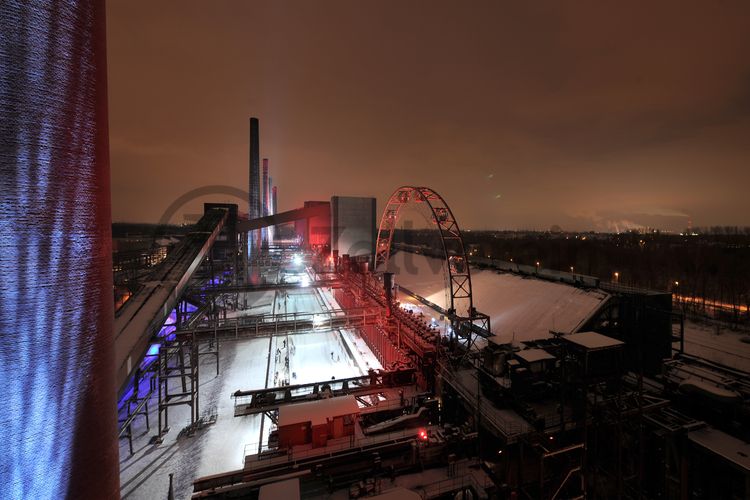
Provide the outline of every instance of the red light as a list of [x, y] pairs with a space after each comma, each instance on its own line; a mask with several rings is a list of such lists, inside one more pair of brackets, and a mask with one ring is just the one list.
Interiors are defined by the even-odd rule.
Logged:
[[428, 438], [428, 436], [426, 430], [422, 429], [421, 428], [418, 434], [419, 436], [422, 440], [427, 440]]

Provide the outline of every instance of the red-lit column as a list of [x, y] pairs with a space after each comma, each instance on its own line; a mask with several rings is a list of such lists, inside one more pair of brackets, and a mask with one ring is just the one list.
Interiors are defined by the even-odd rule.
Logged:
[[3, 405], [0, 415], [0, 498], [53, 498], [98, 499], [119, 498], [119, 477], [114, 374], [110, 191], [107, 118], [105, 8], [103, 0], [3, 2], [0, 11], [0, 375]]

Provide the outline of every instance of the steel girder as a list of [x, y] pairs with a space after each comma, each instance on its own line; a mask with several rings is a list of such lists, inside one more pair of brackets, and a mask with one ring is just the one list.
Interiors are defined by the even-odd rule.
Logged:
[[376, 246], [375, 265], [376, 271], [381, 264], [387, 266], [394, 232], [401, 210], [405, 205], [423, 203], [431, 212], [432, 220], [441, 238], [443, 253], [447, 268], [450, 291], [449, 313], [454, 321], [474, 323], [478, 320], [489, 332], [489, 318], [475, 311], [473, 303], [470, 270], [459, 226], [449, 206], [439, 194], [429, 187], [401, 186], [391, 196], [381, 218]]

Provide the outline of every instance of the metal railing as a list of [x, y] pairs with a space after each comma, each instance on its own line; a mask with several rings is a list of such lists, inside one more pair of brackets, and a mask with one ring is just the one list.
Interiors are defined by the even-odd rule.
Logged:
[[[349, 451], [353, 451], [369, 447], [407, 442], [418, 439], [418, 429], [408, 429], [380, 434], [370, 437], [362, 437], [356, 438], [352, 436], [348, 439], [344, 438], [338, 438], [329, 441], [325, 447], [315, 448], [308, 448], [305, 444], [303, 449], [294, 449], [300, 446], [284, 449], [271, 448], [260, 442], [247, 443], [244, 448], [243, 466], [247, 469], [252, 469], [254, 464], [261, 464], [269, 460], [284, 458], [286, 460], [274, 460], [278, 463], [287, 463]], [[260, 453], [247, 454], [247, 449], [254, 450], [260, 450]], [[268, 453], [264, 458], [263, 453]]]
[[491, 402], [482, 397], [478, 399], [479, 384], [475, 370], [470, 370], [471, 383], [474, 387], [467, 387], [460, 381], [451, 368], [441, 363], [441, 369], [440, 373], [444, 381], [450, 385], [464, 400], [476, 410], [478, 406], [480, 421], [484, 422], [484, 425], [490, 424], [505, 435], [509, 441], [526, 433], [529, 429], [529, 425], [523, 425], [502, 417], [498, 412], [504, 410], [497, 407]]

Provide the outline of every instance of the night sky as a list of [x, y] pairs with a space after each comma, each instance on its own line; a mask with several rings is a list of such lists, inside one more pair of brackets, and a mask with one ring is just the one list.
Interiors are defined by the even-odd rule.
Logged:
[[[260, 117], [261, 156], [269, 158], [281, 210], [299, 207], [304, 200], [329, 199], [331, 195], [378, 196], [379, 211], [390, 193], [401, 184], [428, 185], [444, 195], [463, 227], [477, 229], [548, 229], [553, 223], [571, 230], [622, 230], [649, 225], [679, 231], [692, 219], [693, 225], [750, 225], [750, 1], [443, 2], [427, 1], [344, 2], [108, 0], [108, 50], [113, 220], [157, 222], [168, 205], [186, 191], [208, 185], [228, 185], [247, 189], [249, 116]], [[201, 211], [202, 197], [183, 207], [173, 222]], [[218, 194], [210, 200], [238, 202], [245, 212], [247, 203]]]

